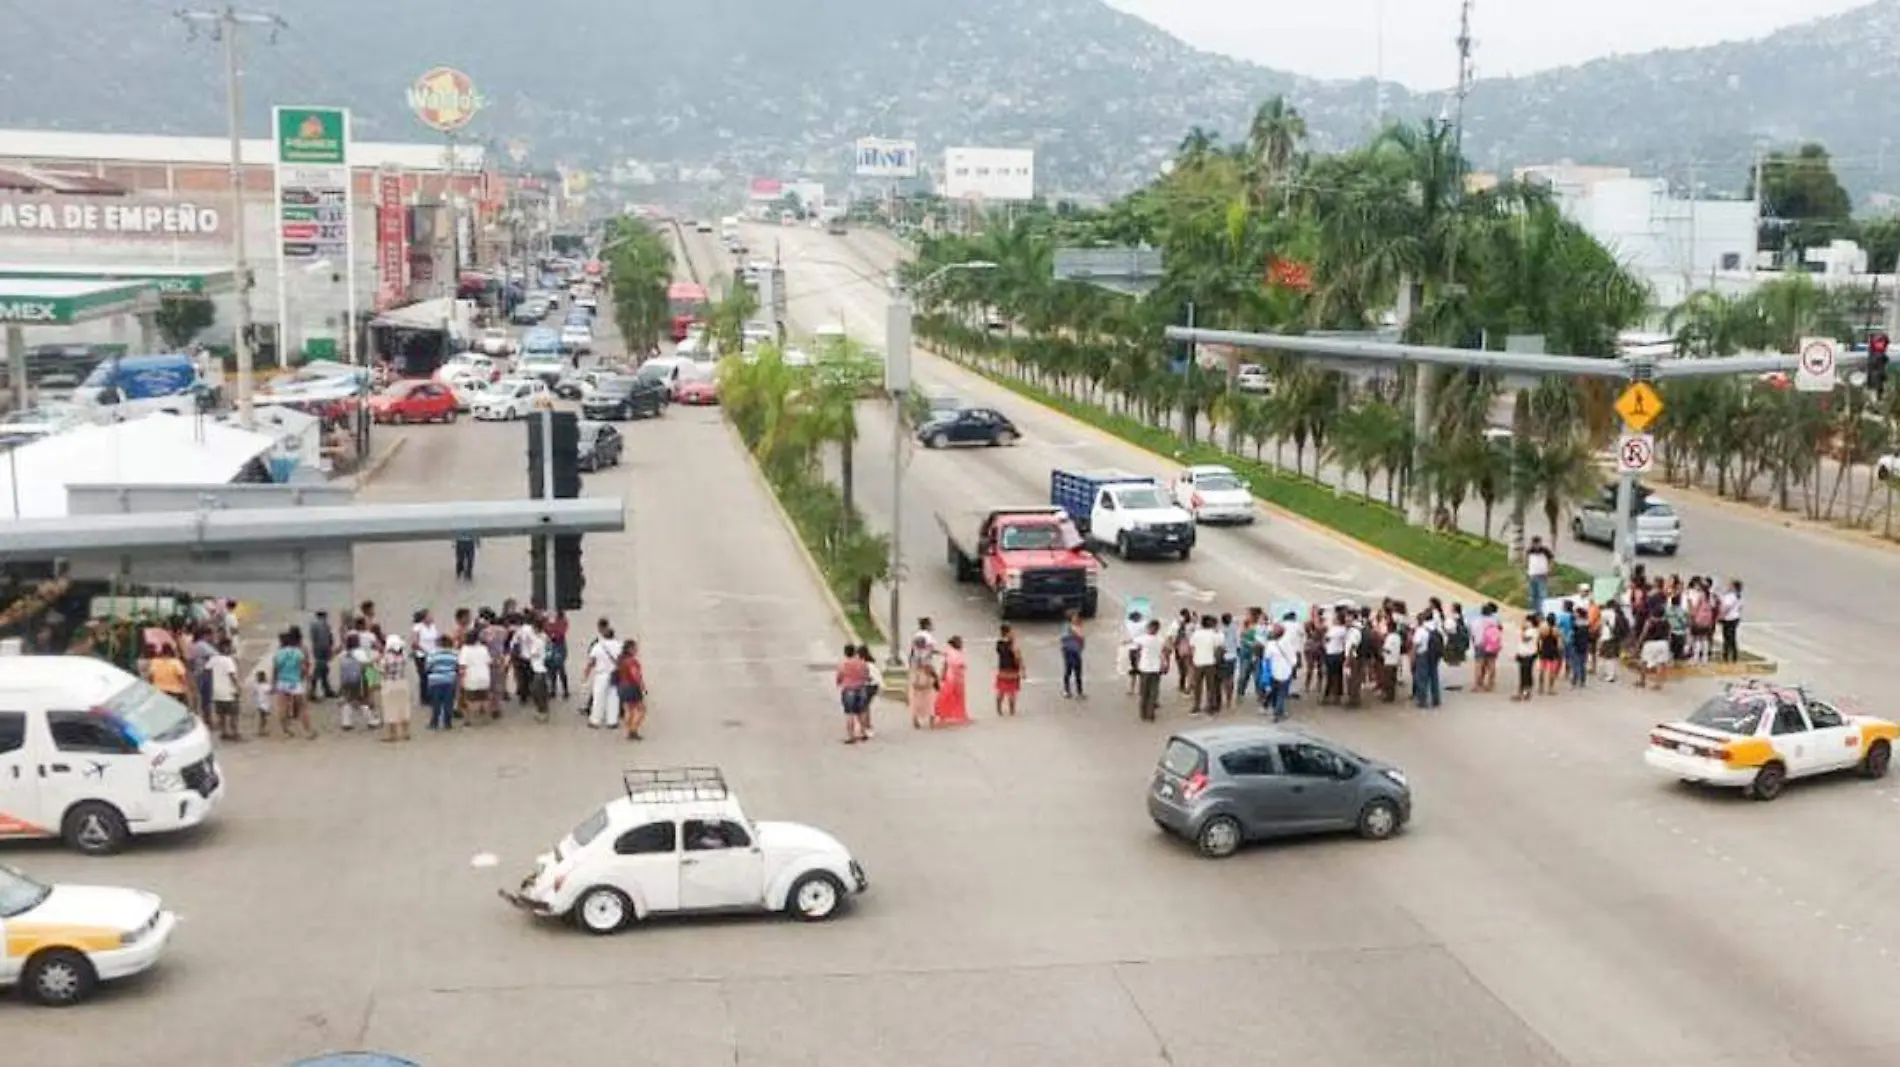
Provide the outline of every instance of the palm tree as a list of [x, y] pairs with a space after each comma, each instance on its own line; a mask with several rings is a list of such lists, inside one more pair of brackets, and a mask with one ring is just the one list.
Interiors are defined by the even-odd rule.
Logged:
[[1269, 203], [1272, 191], [1290, 177], [1307, 133], [1306, 120], [1281, 95], [1261, 103], [1252, 120], [1244, 149], [1253, 180], [1254, 203], [1259, 207]]
[[860, 395], [857, 384], [836, 379], [820, 381], [809, 377], [801, 389], [801, 427], [812, 445], [832, 444], [836, 446], [839, 458], [840, 490], [846, 515], [855, 516], [855, 482], [854, 455], [858, 432], [856, 405]]

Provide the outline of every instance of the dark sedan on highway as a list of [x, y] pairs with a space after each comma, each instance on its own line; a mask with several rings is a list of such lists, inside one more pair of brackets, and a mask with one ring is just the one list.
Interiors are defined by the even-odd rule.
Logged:
[[625, 441], [618, 429], [607, 423], [583, 420], [579, 425], [579, 445], [577, 462], [578, 468], [586, 473], [620, 465]]
[[661, 380], [625, 375], [612, 375], [601, 378], [596, 384], [595, 390], [583, 399], [583, 416], [587, 419], [601, 421], [621, 421], [641, 417], [654, 417], [662, 414], [670, 399], [669, 387]]

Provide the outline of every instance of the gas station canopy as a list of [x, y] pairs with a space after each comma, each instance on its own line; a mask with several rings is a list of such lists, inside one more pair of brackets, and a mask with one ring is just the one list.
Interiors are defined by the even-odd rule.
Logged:
[[140, 298], [153, 290], [152, 283], [144, 281], [114, 281], [58, 279], [41, 276], [26, 278], [0, 278], [0, 324], [15, 326], [60, 326], [77, 324], [119, 315], [135, 314], [144, 309]]
[[155, 288], [161, 297], [205, 297], [234, 290], [235, 271], [229, 267], [173, 266], [145, 267], [141, 266], [73, 265], [50, 266], [34, 264], [0, 263], [0, 290], [7, 289], [15, 280], [31, 280], [134, 283]]

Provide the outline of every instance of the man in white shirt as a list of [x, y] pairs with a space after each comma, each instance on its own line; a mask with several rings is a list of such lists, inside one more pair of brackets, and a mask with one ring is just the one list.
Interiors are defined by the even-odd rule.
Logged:
[[1129, 695], [1134, 695], [1137, 691], [1140, 670], [1138, 662], [1140, 640], [1147, 630], [1146, 622], [1141, 612], [1132, 610], [1125, 621], [1124, 655], [1126, 662]]
[[416, 670], [418, 694], [417, 702], [427, 706], [427, 681], [423, 663], [429, 653], [438, 648], [440, 633], [429, 610], [423, 609], [415, 614], [411, 630], [410, 650]]
[[529, 697], [538, 721], [547, 722], [549, 718], [549, 703], [547, 662], [548, 640], [542, 630], [539, 616], [531, 613], [518, 631], [518, 655], [527, 662], [529, 674]]
[[1212, 615], [1203, 616], [1198, 627], [1188, 636], [1192, 669], [1193, 714], [1217, 714], [1220, 710], [1220, 683], [1219, 662], [1225, 646], [1225, 639]]
[[1555, 556], [1540, 536], [1534, 534], [1526, 551], [1526, 572], [1531, 610], [1540, 614], [1544, 612], [1543, 606], [1548, 594], [1548, 582]]
[[232, 651], [232, 642], [227, 638], [219, 640], [215, 654], [207, 661], [206, 670], [209, 677], [211, 707], [221, 740], [241, 740], [238, 724], [239, 698], [240, 692], [238, 670]]
[[1264, 645], [1265, 661], [1269, 684], [1262, 703], [1277, 723], [1286, 719], [1287, 698], [1297, 669], [1297, 654], [1288, 639], [1289, 632], [1283, 625], [1275, 624], [1269, 631], [1269, 636]]
[[1140, 634], [1134, 639], [1135, 665], [1139, 683], [1139, 716], [1144, 721], [1152, 721], [1156, 718], [1160, 681], [1166, 662], [1164, 654], [1165, 643], [1158, 620], [1149, 620]]
[[1323, 651], [1324, 661], [1322, 705], [1335, 705], [1339, 703], [1343, 694], [1344, 676], [1344, 662], [1348, 632], [1346, 611], [1337, 607], [1328, 613], [1329, 620], [1323, 635]]
[[482, 707], [492, 708], [491, 717], [499, 717], [498, 703], [491, 704], [490, 697], [493, 664], [491, 655], [485, 644], [477, 639], [464, 644], [457, 654], [460, 677], [460, 684], [466, 706], [472, 716]]

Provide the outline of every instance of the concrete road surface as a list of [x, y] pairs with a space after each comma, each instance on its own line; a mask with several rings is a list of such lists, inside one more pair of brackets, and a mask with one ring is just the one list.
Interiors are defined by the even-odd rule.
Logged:
[[[1284, 1050], [1288, 1062], [1318, 1054], [1331, 1062], [1765, 1065], [1885, 1063], [1900, 1055], [1884, 1006], [1900, 989], [1900, 923], [1882, 905], [1900, 885], [1900, 864], [1885, 845], [1900, 789], [1851, 779], [1814, 783], [1769, 806], [1687, 789], [1648, 773], [1639, 757], [1649, 724], [1684, 713], [1712, 686], [1693, 682], [1658, 693], [1600, 686], [1520, 706], [1499, 697], [1454, 693], [1436, 714], [1392, 706], [1327, 714], [1303, 705], [1295, 717], [1336, 740], [1407, 767], [1419, 791], [1419, 822], [1403, 840], [1383, 846], [1333, 840], [1256, 850], [1225, 866], [1176, 862], [1172, 846], [1151, 853], [1147, 868], [1167, 875], [1158, 897], [1129, 885], [1067, 883], [1067, 907], [1051, 906], [1048, 929], [1100, 922], [1103, 941], [1137, 963], [1112, 968], [1175, 1061], [1211, 1062], [1220, 1047]], [[1154, 470], [1154, 462], [926, 355], [918, 358], [923, 385], [998, 406], [1027, 431], [1016, 448], [916, 454], [907, 487], [908, 615], [928, 613], [972, 643], [974, 728], [942, 747], [1008, 738], [1026, 777], [1097, 779], [1102, 794], [1074, 783], [1057, 811], [1037, 812], [1051, 865], [1081, 873], [1071, 852], [1101, 857], [1145, 849], [1131, 798], [1163, 735], [1185, 723], [1185, 704], [1169, 699], [1161, 725], [1139, 725], [1107, 659], [1119, 633], [1109, 610], [1090, 630], [1089, 700], [1060, 699], [1052, 623], [1022, 623], [1031, 659], [1022, 720], [996, 722], [985, 705], [995, 619], [986, 599], [950, 581], [930, 513], [936, 508], [1042, 500], [1050, 467], [1065, 464]], [[1419, 580], [1284, 522], [1269, 521], [1251, 530], [1205, 530], [1192, 563], [1110, 563], [1103, 589], [1114, 596], [1150, 595], [1158, 605], [1236, 609], [1277, 596], [1320, 596], [1330, 584], [1417, 595]], [[783, 244], [795, 329], [843, 318], [855, 336], [878, 345], [885, 299], [872, 284], [890, 261], [865, 240], [765, 227]], [[889, 527], [887, 413], [867, 402], [857, 470], [860, 498], [874, 523]], [[1150, 922], [1205, 911], [1197, 930], [1227, 944], [1147, 941]], [[1066, 823], [1083, 808], [1128, 819], [1123, 835]], [[1190, 1016], [1203, 1036], [1186, 1043], [1169, 1029]], [[1157, 1016], [1152, 994], [1183, 1015]]]
[[[1892, 634], [1885, 598], [1873, 591], [1900, 587], [1900, 552], [1783, 525], [1769, 514], [1680, 495], [1670, 498], [1684, 519], [1684, 546], [1678, 558], [1645, 557], [1652, 573], [1709, 574], [1721, 580], [1739, 576], [1747, 588], [1744, 646], [1783, 662], [1783, 677], [1808, 679], [1873, 701], [1893, 683]], [[792, 292], [808, 294], [809, 314], [831, 321], [844, 314], [854, 334], [876, 341], [882, 335], [884, 298], [874, 285], [906, 255], [898, 242], [876, 231], [858, 231], [843, 239], [805, 231], [785, 230], [783, 236]], [[966, 395], [1015, 400], [941, 361], [920, 354], [916, 365], [923, 380]], [[1611, 561], [1606, 549], [1564, 539], [1561, 556], [1593, 572], [1607, 572]]]

